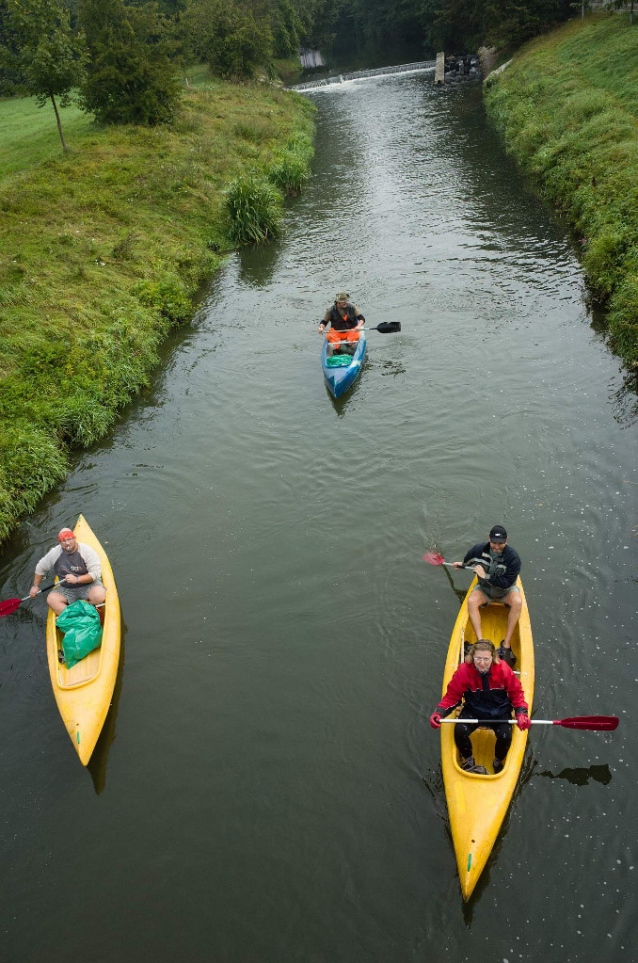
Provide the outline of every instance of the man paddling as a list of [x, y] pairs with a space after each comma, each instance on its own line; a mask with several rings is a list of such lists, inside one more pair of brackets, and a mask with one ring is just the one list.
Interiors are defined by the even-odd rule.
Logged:
[[50, 608], [59, 616], [67, 605], [81, 599], [97, 606], [105, 601], [106, 591], [101, 578], [101, 564], [97, 552], [91, 547], [82, 543], [78, 543], [72, 530], [64, 527], [58, 534], [59, 544], [40, 559], [36, 566], [33, 584], [29, 594], [33, 598], [39, 593], [42, 580], [52, 570], [61, 582], [48, 594], [47, 601]]
[[[465, 660], [456, 670], [450, 681], [444, 696], [430, 717], [431, 728], [439, 729], [443, 718], [463, 701], [463, 706], [459, 718], [486, 720], [482, 723], [494, 731], [496, 738], [493, 770], [495, 775], [501, 771], [512, 741], [512, 725], [508, 722], [514, 710], [518, 728], [523, 731], [530, 728], [528, 708], [521, 683], [508, 665], [499, 659], [492, 642], [480, 639], [470, 650]], [[463, 761], [460, 767], [466, 771], [487, 775], [485, 768], [475, 764], [470, 736], [478, 728], [477, 723], [454, 724], [455, 742]]]
[[488, 543], [477, 543], [466, 553], [463, 562], [452, 562], [453, 567], [461, 569], [464, 565], [472, 567], [478, 579], [478, 585], [470, 595], [468, 601], [468, 609], [469, 617], [477, 639], [482, 639], [482, 630], [480, 608], [492, 601], [502, 602], [509, 610], [505, 638], [501, 641], [498, 652], [499, 657], [506, 660], [510, 667], [514, 666], [516, 659], [511, 650], [511, 639], [521, 613], [522, 601], [519, 589], [515, 584], [521, 569], [521, 561], [516, 551], [507, 544], [508, 538], [505, 528], [500, 525], [496, 525], [490, 530]]
[[326, 336], [327, 340], [334, 346], [343, 342], [357, 342], [360, 337], [360, 333], [365, 323], [365, 319], [358, 307], [350, 302], [349, 294], [342, 292], [338, 292], [334, 304], [326, 312], [323, 320], [319, 325], [318, 332], [323, 333], [329, 325], [331, 329]]

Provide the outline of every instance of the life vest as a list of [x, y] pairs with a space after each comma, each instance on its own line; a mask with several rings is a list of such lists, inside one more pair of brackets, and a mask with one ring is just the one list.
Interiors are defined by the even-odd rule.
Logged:
[[356, 327], [357, 323], [354, 305], [348, 303], [343, 310], [337, 307], [336, 301], [330, 309], [330, 320], [333, 330], [338, 331], [344, 331]]

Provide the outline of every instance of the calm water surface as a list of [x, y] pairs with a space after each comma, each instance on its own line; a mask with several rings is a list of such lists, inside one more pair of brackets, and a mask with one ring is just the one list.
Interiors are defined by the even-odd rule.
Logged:
[[[281, 243], [236, 255], [214, 281], [194, 323], [174, 336], [153, 387], [127, 411], [107, 443], [79, 457], [69, 479], [23, 525], [2, 558], [0, 596], [26, 595], [36, 561], [81, 510], [108, 548], [118, 582], [126, 628], [124, 660], [114, 707], [88, 773], [81, 767], [62, 726], [50, 689], [44, 642], [45, 606], [39, 599], [0, 624], [1, 827], [0, 958], [11, 963], [214, 961], [218, 963], [517, 963], [635, 958], [631, 932], [638, 868], [635, 822], [637, 768], [635, 631], [638, 527], [635, 398], [624, 392], [619, 364], [595, 332], [584, 304], [582, 276], [569, 235], [522, 183], [486, 125], [477, 85], [436, 91], [428, 74], [389, 77], [318, 92], [318, 146], [313, 178], [303, 196], [288, 207], [288, 231]], [[616, 712], [622, 725], [614, 735], [533, 729], [521, 785], [482, 882], [468, 908], [460, 895], [440, 773], [439, 740], [426, 721], [438, 700], [449, 634], [470, 577], [426, 566], [420, 558], [431, 547], [457, 559], [496, 522], [505, 524], [521, 557], [537, 650], [536, 715], [541, 718]], [[316, 323], [337, 290], [346, 287], [372, 323], [401, 319], [401, 335], [369, 337], [369, 360], [354, 391], [334, 404], [322, 384]]]

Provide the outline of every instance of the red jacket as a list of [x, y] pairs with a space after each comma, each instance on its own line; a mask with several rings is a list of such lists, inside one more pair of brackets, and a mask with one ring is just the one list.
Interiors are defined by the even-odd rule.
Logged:
[[492, 664], [488, 672], [484, 674], [479, 673], [474, 664], [462, 663], [455, 672], [444, 696], [435, 710], [445, 716], [463, 700], [465, 709], [480, 719], [501, 719], [510, 718], [512, 709], [527, 713], [528, 708], [520, 681], [510, 667], [503, 661]]

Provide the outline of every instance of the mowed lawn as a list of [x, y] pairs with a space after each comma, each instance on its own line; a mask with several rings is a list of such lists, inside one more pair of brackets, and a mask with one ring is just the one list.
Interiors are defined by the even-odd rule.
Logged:
[[[0, 179], [13, 174], [28, 170], [62, 153], [62, 148], [53, 107], [49, 101], [43, 108], [38, 108], [34, 98], [11, 98], [0, 100]], [[73, 105], [60, 111], [63, 132], [69, 149], [73, 150], [75, 144], [94, 129], [92, 117]]]

